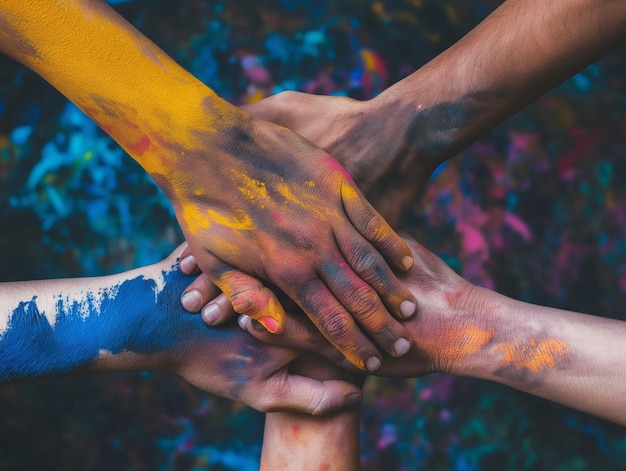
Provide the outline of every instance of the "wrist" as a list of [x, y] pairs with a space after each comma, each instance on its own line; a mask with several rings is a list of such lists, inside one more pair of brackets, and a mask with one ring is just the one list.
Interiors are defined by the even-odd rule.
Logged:
[[391, 116], [386, 120], [397, 127], [397, 123], [402, 123], [402, 136], [408, 150], [405, 154], [410, 161], [406, 162], [403, 167], [409, 169], [425, 165], [434, 168], [459, 153], [478, 137], [481, 122], [487, 119], [488, 106], [492, 104], [479, 94], [471, 94], [449, 88], [446, 84], [451, 79], [447, 73], [447, 80], [440, 76], [443, 71], [427, 65], [410, 76], [394, 85], [373, 100], [377, 102], [376, 107], [380, 112]]
[[448, 364], [448, 368], [446, 372], [457, 375], [485, 379], [493, 369], [493, 362], [497, 361], [493, 354], [493, 345], [502, 335], [504, 304], [506, 298], [493, 291], [471, 284], [469, 295], [460, 303], [459, 312], [452, 326], [457, 347], [453, 348], [454, 354]]
[[433, 371], [463, 376], [485, 378], [492, 366], [492, 345], [499, 335], [502, 322], [502, 304], [497, 293], [471, 284], [461, 279], [461, 284], [448, 291], [440, 299], [438, 307], [427, 306], [424, 313], [440, 311], [440, 314], [421, 319], [415, 326], [419, 333], [415, 343], [427, 349]]

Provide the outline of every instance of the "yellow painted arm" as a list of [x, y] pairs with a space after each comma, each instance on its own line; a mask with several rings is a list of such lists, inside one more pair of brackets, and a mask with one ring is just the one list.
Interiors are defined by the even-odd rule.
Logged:
[[[184, 152], [180, 149], [198, 147], [193, 129], [202, 129], [206, 140], [206, 132], [229, 125], [228, 115], [240, 115], [236, 108], [221, 99], [210, 89], [186, 71], [102, 1], [93, 0], [41, 0], [34, 2], [19, 0], [3, 0], [0, 4], [0, 50], [24, 64], [43, 77], [93, 119], [151, 174], [163, 174]], [[169, 145], [175, 132], [176, 146]]]

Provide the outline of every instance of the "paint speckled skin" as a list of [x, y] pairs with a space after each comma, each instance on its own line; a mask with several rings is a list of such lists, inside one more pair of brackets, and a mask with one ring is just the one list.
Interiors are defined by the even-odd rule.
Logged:
[[[265, 470], [299, 471], [303, 469], [318, 470], [353, 471], [359, 468], [359, 408], [351, 408], [326, 417], [316, 417], [287, 413], [271, 413], [266, 415], [260, 469]], [[292, 366], [293, 371], [300, 371], [319, 379], [344, 378], [348, 379], [351, 375], [331, 364], [326, 359], [310, 354], [299, 358]], [[364, 379], [353, 377], [349, 379], [361, 385]]]
[[[407, 333], [393, 316], [399, 316], [401, 302], [412, 299], [390, 268], [401, 269], [403, 257], [411, 257], [407, 247], [359, 193], [346, 171], [325, 152], [284, 127], [254, 119], [216, 96], [214, 92], [190, 75], [100, 0], [30, 2], [7, 0], [0, 5], [2, 49], [44, 77], [110, 134], [154, 179], [172, 201], [179, 223], [202, 270], [224, 291], [237, 311], [257, 317], [271, 316], [282, 330], [284, 311], [270, 290], [262, 290], [258, 278], [272, 282], [296, 301], [324, 333], [355, 364], [362, 368], [366, 359], [379, 354], [375, 344], [392, 353], [394, 341]], [[349, 290], [345, 289], [342, 279], [350, 279]]]

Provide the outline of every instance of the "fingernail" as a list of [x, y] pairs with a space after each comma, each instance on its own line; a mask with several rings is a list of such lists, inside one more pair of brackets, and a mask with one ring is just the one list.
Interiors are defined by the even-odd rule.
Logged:
[[346, 396], [344, 400], [344, 407], [349, 408], [355, 407], [359, 405], [360, 404], [362, 399], [362, 393], [358, 393], [354, 392], [356, 393], [351, 393]]
[[245, 315], [240, 315], [238, 319], [238, 324], [243, 330], [247, 330], [247, 327], [251, 319], [249, 316]]
[[208, 324], [211, 325], [219, 319], [221, 315], [221, 310], [219, 306], [215, 304], [210, 303], [203, 308], [201, 313], [203, 321]]
[[262, 324], [269, 332], [273, 333], [277, 333], [279, 329], [279, 325], [277, 321], [274, 319], [270, 317], [263, 317], [259, 319], [258, 318], [258, 322]]
[[183, 294], [181, 299], [181, 303], [185, 309], [191, 311], [195, 311], [199, 310], [200, 306], [201, 306], [203, 301], [202, 296], [199, 291], [195, 290], [191, 290]]
[[405, 270], [409, 270], [413, 265], [414, 264], [414, 260], [413, 257], [409, 256], [404, 256], [402, 259], [402, 266], [403, 266]]
[[381, 365], [381, 363], [380, 359], [374, 356], [373, 356], [366, 360], [366, 368], [370, 371], [374, 371], [378, 369]]
[[250, 325], [252, 329], [257, 331], [259, 332], [263, 332], [263, 333], [267, 332], [267, 329], [259, 322], [257, 320], [251, 319], [250, 321]]
[[197, 264], [195, 257], [192, 255], [190, 255], [179, 261], [179, 265], [182, 271], [186, 273], [190, 273], [196, 268]]
[[393, 348], [394, 352], [396, 356], [402, 356], [408, 352], [411, 346], [410, 342], [406, 339], [404, 338], [400, 338], [394, 343]]
[[415, 312], [416, 310], [416, 303], [412, 301], [408, 300], [404, 300], [400, 305], [399, 308], [400, 314], [402, 318], [408, 318], [412, 316]]

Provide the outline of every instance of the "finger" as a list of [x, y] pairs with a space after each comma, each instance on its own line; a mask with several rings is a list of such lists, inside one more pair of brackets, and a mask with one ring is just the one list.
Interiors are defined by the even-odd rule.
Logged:
[[[345, 261], [334, 260], [326, 263], [321, 271], [320, 276], [328, 287], [347, 310], [376, 343], [392, 356], [402, 356], [409, 351], [411, 344], [411, 337], [406, 329], [395, 319], [389, 313], [377, 294], [372, 287], [356, 275], [349, 267]], [[366, 271], [369, 276], [380, 271], [375, 265], [372, 272], [369, 267]], [[382, 284], [387, 280], [381, 279]]]
[[257, 320], [267, 328], [271, 333], [278, 334], [283, 331], [286, 319], [284, 309], [272, 291], [263, 285], [261, 281], [243, 272], [224, 262], [211, 254], [202, 258], [201, 269], [226, 296], [230, 302], [235, 312], [247, 315]]
[[286, 377], [276, 378], [272, 380], [276, 386], [269, 388], [263, 396], [258, 397], [258, 391], [254, 391], [257, 397], [253, 403], [259, 410], [266, 412], [285, 410], [314, 415], [325, 415], [339, 410], [358, 406], [362, 398], [362, 392], [356, 385], [340, 380], [319, 381], [299, 375], [286, 374]]
[[[396, 277], [380, 254], [352, 228], [342, 228], [335, 236], [336, 242], [352, 270], [378, 294], [388, 310], [397, 318], [404, 319], [412, 317], [415, 313], [417, 305], [415, 298], [406, 286]], [[337, 295], [342, 303], [353, 294], [345, 287], [342, 291], [340, 286], [330, 288]], [[344, 283], [341, 279], [337, 280], [335, 276], [330, 276], [328, 281], [334, 281], [333, 286]], [[326, 273], [332, 274], [334, 270], [325, 270]], [[347, 306], [350, 311], [354, 312], [351, 307]], [[362, 296], [365, 301], [369, 298]], [[380, 312], [381, 316], [386, 310]]]
[[205, 274], [201, 274], [186, 288], [181, 296], [181, 304], [185, 310], [191, 313], [198, 313], [207, 303], [220, 294], [220, 290], [215, 286]]
[[414, 262], [412, 253], [405, 241], [397, 234], [393, 230], [380, 214], [373, 208], [356, 188], [348, 182], [343, 181], [340, 192], [345, 212], [349, 219], [362, 236], [372, 244], [395, 269], [406, 271], [411, 268]]
[[203, 321], [207, 324], [213, 326], [222, 325], [237, 315], [227, 297], [222, 293], [202, 308], [201, 315]]
[[187, 275], [192, 275], [200, 272], [200, 270], [195, 257], [191, 253], [191, 251], [188, 246], [186, 246], [179, 258], [179, 262], [178, 262], [181, 272]]
[[329, 341], [345, 355], [347, 359], [362, 370], [375, 371], [381, 365], [381, 355], [370, 339], [365, 336], [356, 324], [352, 315], [341, 305], [321, 279], [317, 278], [298, 285], [298, 291], [289, 295], [294, 299], [299, 299], [302, 304], [301, 306], [307, 315]]
[[289, 319], [284, 331], [281, 335], [274, 335], [268, 332], [261, 324], [247, 316], [239, 316], [238, 323], [241, 328], [262, 342], [278, 346], [314, 352], [323, 356], [341, 368], [354, 372], [362, 372], [357, 368], [325, 338], [310, 320], [305, 315], [292, 315]]

